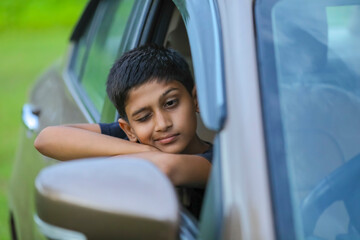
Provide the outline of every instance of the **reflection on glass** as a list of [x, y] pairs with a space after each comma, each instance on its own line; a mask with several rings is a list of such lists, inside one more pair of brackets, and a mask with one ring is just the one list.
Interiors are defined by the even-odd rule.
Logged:
[[292, 199], [297, 225], [298, 238], [309, 239], [360, 239], [360, 46], [360, 1], [312, 1], [283, 0], [276, 3], [271, 8], [272, 45], [274, 49], [275, 59], [275, 71], [277, 75], [278, 90], [286, 160], [290, 178]]
[[122, 37], [133, 6], [135, 1], [133, 0], [125, 0], [121, 1], [109, 1], [109, 6], [102, 11], [99, 7], [101, 22], [97, 27], [94, 40], [88, 53], [87, 60], [81, 82], [87, 94], [97, 110], [101, 112], [106, 93], [105, 89], [105, 85], [109, 71], [117, 56]]

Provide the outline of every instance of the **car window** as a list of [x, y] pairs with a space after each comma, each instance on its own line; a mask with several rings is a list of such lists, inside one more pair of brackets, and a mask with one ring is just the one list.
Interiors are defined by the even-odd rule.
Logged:
[[84, 34], [82, 38], [80, 38], [77, 44], [76, 55], [76, 56], [73, 61], [72, 68], [74, 75], [75, 73], [76, 79], [81, 79], [82, 65], [83, 60], [84, 62], [84, 58], [87, 47], [90, 43], [89, 30], [89, 25], [86, 29]]
[[270, 166], [273, 162], [272, 175], [288, 175], [289, 193], [283, 185], [278, 194], [289, 195], [288, 199], [292, 208], [295, 233], [298, 239], [309, 239], [313, 237], [324, 239], [349, 239], [360, 238], [360, 210], [357, 203], [360, 199], [359, 183], [360, 169], [360, 73], [358, 64], [360, 59], [360, 49], [356, 46], [360, 40], [360, 6], [358, 2], [342, 0], [312, 1], [282, 0], [278, 1], [259, 2], [256, 6], [257, 10], [257, 31], [259, 38], [259, 65], [264, 105]]
[[106, 82], [109, 71], [117, 56], [123, 35], [135, 1], [133, 0], [127, 0], [117, 1], [113, 0], [111, 1], [102, 1], [99, 6], [92, 21], [91, 25], [87, 27], [84, 35], [80, 39], [77, 44], [77, 54], [72, 67], [77, 79], [76, 79], [80, 84], [81, 88], [97, 112], [100, 113], [103, 106], [106, 95]]
[[[188, 1], [184, 6], [183, 1], [177, 0], [173, 1], [179, 8], [187, 28], [191, 50], [192, 57], [194, 68], [194, 74], [196, 79], [196, 83], [198, 91], [198, 98], [201, 111], [201, 116], [206, 127], [214, 131], [218, 131], [222, 129], [227, 113], [226, 108], [225, 88], [223, 66], [223, 55], [221, 44], [221, 34], [218, 17], [217, 7], [215, 2], [207, 1]], [[201, 9], [203, 10], [195, 13], [193, 9]], [[207, 26], [205, 29], [203, 26]]]
[[[221, 43], [221, 36], [219, 16], [217, 10], [217, 3], [212, 1], [187, 1], [185, 5], [182, 1], [175, 0], [174, 2], [178, 8], [185, 24], [186, 30], [180, 25], [174, 26], [170, 22], [170, 27], [165, 44], [179, 50], [187, 59], [191, 59], [193, 65], [201, 116], [204, 125], [199, 124], [198, 128], [201, 138], [203, 138], [201, 132], [205, 133], [204, 135], [212, 135], [221, 130], [227, 116], [226, 107], [223, 61], [223, 51]], [[223, 201], [221, 195], [223, 191], [221, 182], [220, 153], [220, 140], [216, 136], [214, 142], [214, 153], [212, 161], [212, 168], [202, 206], [201, 211], [201, 216], [199, 220], [199, 230], [191, 231], [194, 235], [198, 234], [203, 239], [215, 239], [219, 238], [221, 230], [219, 227], [222, 223], [223, 217]], [[189, 44], [191, 51], [191, 56], [182, 40], [188, 36]], [[195, 239], [186, 234], [182, 232], [181, 239]], [[200, 8], [202, 11], [195, 11]], [[209, 129], [214, 131], [210, 133]]]

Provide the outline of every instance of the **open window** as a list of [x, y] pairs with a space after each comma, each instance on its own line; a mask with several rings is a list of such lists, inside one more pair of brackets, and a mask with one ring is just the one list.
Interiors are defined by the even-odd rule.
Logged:
[[[194, 77], [192, 59], [190, 47], [185, 25], [180, 13], [177, 8], [174, 8], [167, 30], [163, 45], [168, 48], [176, 49], [185, 59], [189, 65], [191, 71]], [[198, 119], [198, 123], [197, 132], [201, 139], [213, 143], [214, 138], [215, 136], [215, 132], [210, 130], [206, 128], [202, 120], [200, 115], [197, 115]], [[194, 79], [195, 83], [196, 85], [196, 79]]]
[[[164, 1], [163, 3], [158, 5], [156, 16], [153, 20], [151, 29], [148, 36], [144, 35], [144, 40], [139, 45], [146, 43], [155, 43], [159, 45], [162, 45], [167, 48], [172, 48], [181, 54], [189, 65], [191, 73], [194, 77], [194, 70], [190, 46], [186, 28], [181, 14], [174, 4], [170, 1]], [[194, 207], [191, 202], [194, 201], [194, 194], [202, 200], [206, 189], [199, 189], [177, 188], [178, 196], [184, 208], [190, 210], [188, 211], [182, 212], [183, 222], [180, 227], [186, 231], [195, 227], [198, 223], [194, 220], [199, 218], [201, 209], [201, 205]], [[213, 143], [215, 135], [215, 131], [209, 130], [204, 124], [199, 113], [197, 115], [197, 133], [202, 140]], [[197, 235], [197, 230], [193, 233], [192, 238]], [[196, 78], [194, 78], [194, 79], [196, 85]], [[187, 207], [191, 206], [191, 210]]]
[[[226, 114], [226, 107], [224, 94], [222, 50], [217, 12], [214, 2], [187, 1], [185, 6], [183, 1], [156, 0], [150, 1], [125, 0], [119, 1], [98, 1], [94, 0], [89, 3], [98, 4], [92, 7], [96, 10], [89, 15], [86, 24], [76, 31], [72, 38], [75, 45], [75, 51], [70, 68], [77, 83], [75, 86], [81, 94], [80, 98], [85, 104], [94, 122], [114, 121], [114, 107], [107, 109], [110, 104], [104, 95], [106, 77], [103, 73], [110, 68], [109, 62], [113, 61], [123, 52], [147, 43], [154, 43], [177, 50], [187, 61], [193, 74], [197, 86], [201, 117], [199, 114], [197, 131], [200, 138], [214, 144], [214, 151], [213, 170], [207, 190], [206, 208], [199, 206], [198, 210], [212, 217], [201, 217], [200, 224], [213, 231], [206, 231], [211, 235], [216, 236], [215, 231], [220, 231], [212, 227], [218, 224], [221, 213], [221, 192], [219, 158], [219, 142], [215, 136], [222, 128]], [[95, 77], [91, 72], [91, 58], [100, 59], [99, 52], [104, 53], [106, 58], [101, 67], [101, 76], [96, 74], [96, 81], [103, 81], [93, 86], [87, 85], [87, 81], [91, 82], [86, 76]], [[184, 223], [180, 227], [186, 226], [187, 230], [192, 229], [188, 239], [196, 238], [197, 232], [196, 221], [191, 221], [192, 217], [189, 215], [184, 217]], [[114, 31], [119, 33], [107, 41], [104, 36], [113, 32], [112, 28], [105, 32], [101, 29], [102, 19], [112, 18], [107, 26], [114, 26]], [[96, 93], [102, 91], [101, 100], [97, 101]], [[122, 16], [119, 23], [115, 24], [118, 14]], [[113, 50], [106, 54], [109, 45]], [[201, 9], [200, 14], [195, 11]], [[201, 28], [204, 24], [207, 28]], [[115, 4], [112, 9], [111, 4]]]
[[220, 26], [216, 3], [209, 1], [187, 1], [186, 4], [182, 1], [162, 1], [163, 5], [156, 14], [159, 18], [154, 20], [152, 27], [148, 27], [148, 31], [153, 33], [149, 36], [144, 36], [140, 43], [154, 42], [176, 50], [185, 58], [188, 63], [193, 74], [197, 90], [201, 116], [198, 116], [198, 134], [202, 139], [213, 143], [214, 149], [212, 170], [200, 212], [199, 221], [191, 221], [192, 217], [182, 213], [182, 221], [180, 235], [184, 234], [186, 239], [194, 239], [201, 235], [203, 239], [216, 239], [220, 237], [223, 214], [222, 192], [220, 160], [220, 142], [216, 135], [222, 129], [226, 116], [226, 108], [223, 63]]

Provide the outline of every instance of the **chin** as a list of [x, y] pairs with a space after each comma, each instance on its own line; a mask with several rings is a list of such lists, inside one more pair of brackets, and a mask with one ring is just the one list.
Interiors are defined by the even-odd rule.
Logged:
[[182, 147], [178, 146], [164, 146], [166, 147], [162, 146], [164, 147], [159, 148], [162, 152], [174, 154], [179, 154], [183, 153], [184, 149]]

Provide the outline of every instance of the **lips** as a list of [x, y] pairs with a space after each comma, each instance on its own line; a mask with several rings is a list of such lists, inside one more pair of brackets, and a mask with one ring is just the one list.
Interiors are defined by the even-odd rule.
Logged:
[[177, 138], [179, 134], [171, 134], [173, 135], [169, 135], [158, 138], [159, 139], [155, 140], [161, 144], [169, 144], [175, 141], [176, 141]]

